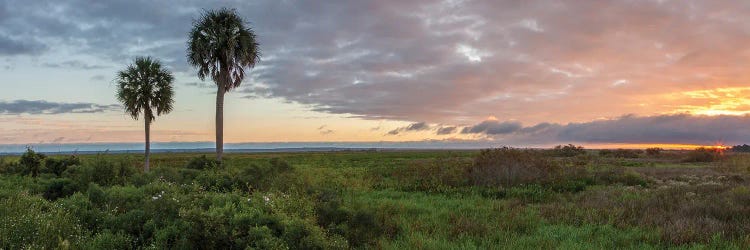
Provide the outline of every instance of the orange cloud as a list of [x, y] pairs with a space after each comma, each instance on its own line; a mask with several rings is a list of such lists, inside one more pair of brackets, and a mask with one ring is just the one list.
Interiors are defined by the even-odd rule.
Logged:
[[750, 114], [750, 87], [736, 87], [732, 88], [720, 88], [680, 92], [667, 95], [669, 99], [677, 102], [684, 103], [675, 106], [674, 113], [687, 113], [699, 115], [741, 115]]

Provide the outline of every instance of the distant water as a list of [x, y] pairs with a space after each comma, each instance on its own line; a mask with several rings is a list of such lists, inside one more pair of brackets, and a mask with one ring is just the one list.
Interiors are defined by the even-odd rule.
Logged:
[[[231, 143], [225, 144], [225, 152], [283, 152], [316, 151], [362, 150], [379, 149], [475, 149], [500, 146], [488, 142], [466, 141], [420, 141], [416, 142], [284, 142], [262, 143]], [[62, 154], [75, 153], [85, 154], [92, 153], [129, 153], [144, 152], [144, 143], [81, 143], [79, 144], [0, 144], [0, 154], [18, 154], [24, 152], [28, 146], [36, 151], [53, 154], [58, 153]], [[156, 142], [151, 144], [152, 152], [210, 152], [216, 149], [213, 142]]]

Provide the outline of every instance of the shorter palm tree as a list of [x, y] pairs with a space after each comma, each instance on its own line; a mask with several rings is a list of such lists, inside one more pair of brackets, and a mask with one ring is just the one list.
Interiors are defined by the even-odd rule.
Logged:
[[173, 82], [174, 78], [171, 72], [164, 68], [158, 60], [147, 57], [137, 57], [134, 63], [128, 66], [125, 70], [119, 71], [116, 79], [118, 87], [117, 92], [117, 98], [123, 105], [126, 113], [136, 120], [137, 120], [142, 113], [145, 124], [145, 156], [144, 171], [149, 172], [150, 144], [150, 125], [154, 120], [156, 116], [169, 113], [173, 108]]

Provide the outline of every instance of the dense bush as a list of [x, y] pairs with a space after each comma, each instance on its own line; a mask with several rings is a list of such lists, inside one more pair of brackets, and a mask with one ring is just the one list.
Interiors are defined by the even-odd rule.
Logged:
[[73, 181], [67, 178], [56, 178], [50, 180], [45, 186], [44, 194], [43, 192], [42, 196], [46, 199], [51, 200], [55, 200], [59, 198], [67, 197], [71, 195], [77, 191], [77, 187]]
[[46, 156], [40, 153], [37, 153], [30, 148], [27, 148], [26, 152], [21, 156], [19, 160], [19, 164], [23, 167], [23, 175], [29, 174], [33, 177], [37, 177], [41, 170], [42, 164]]
[[316, 210], [318, 216], [317, 223], [331, 232], [345, 237], [350, 245], [356, 247], [364, 246], [370, 244], [374, 244], [377, 239], [383, 236], [393, 237], [399, 230], [396, 224], [392, 221], [388, 215], [370, 208], [360, 206], [356, 206], [352, 208], [346, 208], [342, 206], [342, 201], [339, 195], [334, 191], [328, 191], [319, 195]]
[[207, 158], [206, 155], [201, 155], [203, 156], [193, 158], [190, 160], [186, 166], [189, 169], [196, 169], [200, 170], [205, 169], [215, 168], [221, 164], [218, 160], [212, 159]]
[[482, 186], [501, 186], [508, 187], [523, 184], [546, 183], [550, 183], [560, 179], [563, 175], [576, 173], [575, 169], [564, 170], [562, 166], [551, 160], [543, 156], [540, 152], [532, 150], [524, 150], [505, 147], [504, 148], [488, 149], [482, 150], [479, 155], [475, 158], [473, 165], [468, 170], [470, 180], [472, 184]]
[[572, 144], [567, 144], [569, 145], [558, 145], [553, 148], [550, 152], [553, 156], [564, 157], [572, 157], [580, 155], [587, 154], [586, 153], [585, 149], [581, 146], [577, 146]]
[[713, 148], [700, 147], [688, 152], [683, 161], [686, 162], [712, 162], [717, 160], [721, 158], [723, 154], [723, 149]]
[[469, 185], [469, 169], [471, 162], [463, 159], [453, 158], [442, 158], [440, 159], [424, 161], [417, 161], [406, 167], [394, 170], [391, 175], [399, 184], [399, 186], [407, 190], [430, 191], [428, 192], [442, 191], [454, 187], [459, 187]]
[[643, 150], [635, 149], [616, 149], [614, 150], [604, 149], [599, 151], [599, 155], [603, 157], [625, 158], [639, 158], [642, 153], [643, 153]]
[[93, 160], [85, 162], [79, 166], [69, 166], [62, 176], [76, 181], [81, 189], [85, 189], [92, 182], [103, 186], [122, 185], [128, 183], [128, 178], [132, 176], [136, 171], [135, 166], [130, 162], [126, 160], [120, 160], [116, 161], [108, 160], [102, 157], [98, 157]]
[[77, 156], [73, 155], [67, 157], [61, 158], [56, 158], [50, 157], [45, 159], [45, 167], [44, 172], [54, 174], [59, 177], [63, 174], [68, 167], [81, 164], [80, 160]]
[[664, 152], [664, 149], [659, 147], [650, 147], [645, 150], [645, 153], [649, 156], [656, 156], [660, 155], [663, 150]]

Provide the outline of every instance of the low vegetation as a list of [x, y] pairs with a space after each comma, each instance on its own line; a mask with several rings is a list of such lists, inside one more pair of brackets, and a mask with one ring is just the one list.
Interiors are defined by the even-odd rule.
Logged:
[[227, 154], [222, 162], [196, 154], [155, 154], [151, 160], [152, 170], [144, 174], [142, 157], [134, 155], [90, 155], [72, 156], [42, 155], [29, 150], [24, 155], [0, 158], [0, 249], [39, 248], [105, 249], [184, 248], [333, 249], [367, 248], [400, 249], [420, 248], [427, 249], [504, 248], [510, 249], [547, 248], [675, 248], [704, 249], [726, 248], [747, 249], [750, 230], [750, 155], [703, 148], [691, 151], [648, 150], [644, 151], [612, 150], [608, 153], [591, 152], [572, 144], [551, 150], [501, 148], [478, 151], [274, 153], [262, 154]]

